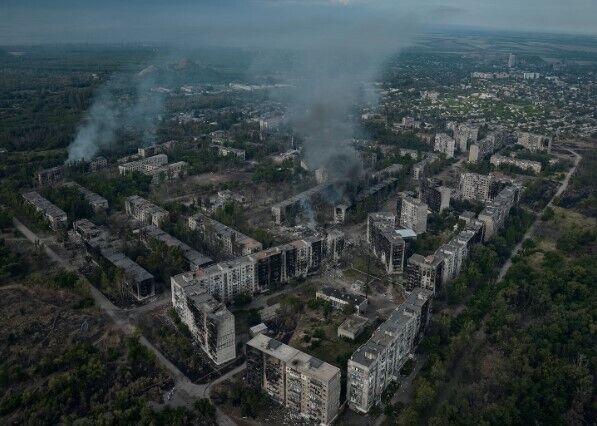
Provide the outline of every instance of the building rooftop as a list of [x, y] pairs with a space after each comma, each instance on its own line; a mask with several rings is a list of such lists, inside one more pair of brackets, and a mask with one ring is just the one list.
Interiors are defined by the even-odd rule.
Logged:
[[170, 247], [176, 247], [180, 248], [185, 258], [191, 266], [195, 266], [198, 267], [212, 263], [214, 261], [210, 257], [206, 256], [174, 237], [153, 225], [149, 225], [141, 228], [141, 232], [164, 243]]
[[338, 328], [352, 334], [358, 334], [360, 330], [366, 326], [368, 322], [368, 319], [359, 315], [354, 314], [347, 317], [345, 321], [341, 323], [341, 324]]
[[340, 374], [340, 369], [317, 358], [282, 343], [276, 340], [262, 334], [258, 334], [249, 341], [246, 345], [254, 347], [272, 356], [285, 362], [287, 367], [293, 368], [305, 374], [309, 375], [325, 382], [329, 381]]
[[66, 217], [66, 213], [48, 200], [35, 191], [22, 193], [22, 197], [31, 204], [38, 208], [42, 210], [49, 216], [53, 218]]
[[395, 230], [395, 233], [399, 236], [404, 239], [407, 238], [416, 238], [417, 235], [415, 231], [409, 228], [403, 228]]
[[357, 294], [350, 293], [331, 287], [327, 286], [322, 288], [317, 292], [323, 294], [329, 297], [333, 297], [347, 302], [353, 304], [354, 306], [358, 306], [364, 302], [367, 301], [367, 297]]

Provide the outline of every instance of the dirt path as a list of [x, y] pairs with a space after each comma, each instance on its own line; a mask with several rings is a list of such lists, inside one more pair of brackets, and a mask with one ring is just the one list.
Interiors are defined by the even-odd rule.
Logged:
[[[139, 342], [154, 354], [161, 365], [170, 372], [175, 380], [175, 389], [167, 403], [171, 405], [185, 405], [189, 406], [198, 398], [209, 398], [212, 385], [227, 379], [240, 372], [245, 368], [246, 364], [240, 366], [209, 383], [200, 385], [195, 384], [169, 360], [150, 342], [144, 336], [140, 336]], [[131, 336], [136, 332], [136, 328], [128, 316], [134, 316], [136, 308], [143, 312], [161, 306], [169, 302], [169, 297], [160, 298], [153, 302], [151, 307], [144, 306], [131, 309], [122, 309], [117, 307], [110, 301], [83, 276], [79, 274], [86, 283], [96, 304], [125, 335]], [[13, 218], [14, 226], [31, 242], [35, 244], [41, 244], [48, 257], [69, 271], [78, 272], [76, 268], [41, 241], [39, 237], [17, 219]], [[219, 425], [231, 426], [236, 424], [216, 406], [217, 421]], [[10, 286], [0, 287], [0, 289], [12, 287]]]

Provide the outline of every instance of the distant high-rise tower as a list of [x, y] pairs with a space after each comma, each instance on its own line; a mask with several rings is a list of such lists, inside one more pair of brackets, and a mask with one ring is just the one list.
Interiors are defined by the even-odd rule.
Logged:
[[516, 66], [516, 55], [515, 55], [511, 53], [509, 54], [508, 63], [508, 67], [512, 68]]

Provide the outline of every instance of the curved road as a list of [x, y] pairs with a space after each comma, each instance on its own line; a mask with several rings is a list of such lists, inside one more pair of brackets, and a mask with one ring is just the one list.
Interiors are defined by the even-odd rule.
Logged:
[[[209, 383], [199, 385], [194, 383], [159, 351], [154, 345], [141, 335], [138, 341], [154, 354], [161, 365], [171, 373], [175, 381], [175, 390], [166, 404], [173, 405], [191, 405], [196, 399], [209, 398], [212, 386], [225, 380], [237, 374], [246, 368], [246, 362]], [[86, 278], [79, 274], [84, 279], [97, 306], [103, 310], [120, 331], [127, 335], [134, 335], [135, 328], [128, 317], [149, 309], [147, 305], [131, 309], [122, 309], [117, 307], [89, 282]], [[67, 270], [78, 273], [77, 269], [48, 246], [34, 233], [17, 219], [13, 217], [13, 223], [16, 229], [34, 244], [40, 244], [47, 256]], [[234, 422], [216, 406], [216, 417], [218, 425], [229, 426], [235, 426]], [[167, 303], [168, 298], [157, 300], [151, 303], [151, 309]]]
[[512, 260], [514, 256], [516, 256], [522, 247], [523, 243], [534, 233], [541, 219], [541, 217], [546, 208], [553, 206], [553, 201], [563, 193], [567, 189], [570, 180], [582, 158], [582, 156], [572, 149], [565, 149], [573, 154], [575, 158], [573, 167], [568, 172], [558, 190], [543, 209], [537, 215], [535, 220], [527, 230], [520, 242], [514, 248], [509, 258], [504, 264], [500, 270], [496, 283], [499, 283], [503, 278], [512, 265]]

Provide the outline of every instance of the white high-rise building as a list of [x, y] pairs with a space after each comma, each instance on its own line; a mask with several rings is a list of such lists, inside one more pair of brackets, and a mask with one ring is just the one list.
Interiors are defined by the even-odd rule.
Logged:
[[350, 408], [358, 412], [367, 413], [375, 403], [379, 401], [383, 392], [390, 382], [400, 379], [399, 373], [420, 339], [429, 321], [432, 293], [424, 289], [416, 288], [411, 293], [405, 302], [393, 311], [388, 320], [381, 324], [368, 341], [353, 353], [348, 363], [347, 370], [347, 400]]
[[428, 209], [427, 205], [419, 200], [410, 196], [402, 195], [398, 201], [397, 206], [399, 221], [400, 226], [414, 230], [418, 235], [426, 232]]
[[338, 414], [340, 403], [341, 374], [340, 369], [298, 350], [262, 334], [258, 334], [246, 344], [246, 356], [247, 360], [246, 377], [247, 383], [254, 388], [263, 390], [273, 399], [306, 419], [317, 422], [321, 425], [330, 425]]
[[234, 315], [228, 311], [224, 304], [215, 300], [192, 276], [182, 274], [171, 278], [172, 303], [182, 322], [187, 325], [193, 336], [201, 348], [212, 361], [218, 365], [231, 361], [236, 357], [235, 326]]
[[439, 133], [435, 135], [434, 146], [434, 151], [440, 152], [445, 154], [446, 158], [453, 158], [455, 150], [455, 140], [446, 133]]

